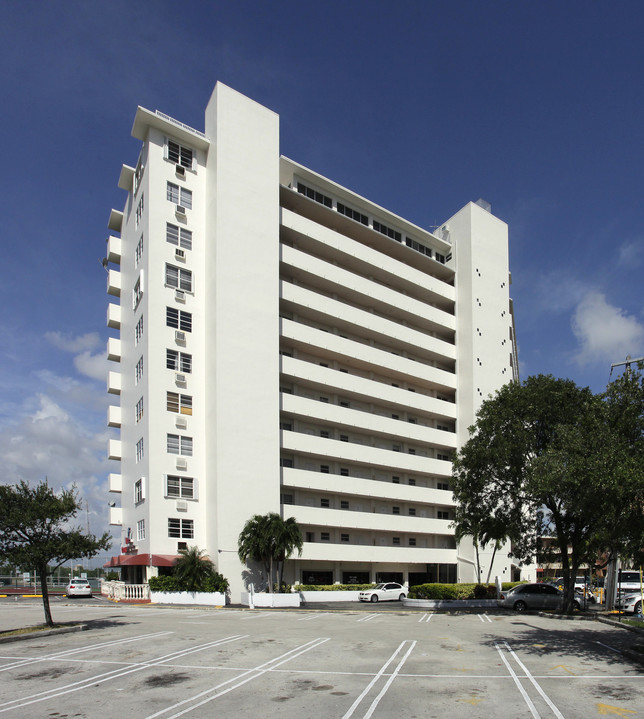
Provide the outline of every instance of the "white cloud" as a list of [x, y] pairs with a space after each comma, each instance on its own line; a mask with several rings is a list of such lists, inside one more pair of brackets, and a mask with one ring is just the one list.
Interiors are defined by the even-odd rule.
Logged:
[[618, 249], [617, 258], [617, 266], [621, 268], [634, 269], [640, 266], [644, 255], [644, 242], [640, 238], [623, 243]]
[[608, 303], [605, 296], [598, 292], [588, 292], [579, 303], [572, 318], [572, 329], [579, 343], [579, 349], [574, 359], [581, 365], [598, 362], [611, 362], [629, 355], [634, 356], [641, 354], [644, 344], [644, 326], [634, 317], [628, 314], [623, 310]]
[[95, 332], [83, 334], [75, 337], [67, 333], [63, 333], [58, 331], [45, 332], [45, 338], [56, 348], [67, 352], [76, 353], [95, 349], [102, 343], [99, 334]]
[[108, 368], [108, 361], [104, 352], [92, 354], [88, 349], [75, 356], [73, 361], [76, 368], [80, 373], [88, 377], [101, 381], [105, 381], [107, 376]]

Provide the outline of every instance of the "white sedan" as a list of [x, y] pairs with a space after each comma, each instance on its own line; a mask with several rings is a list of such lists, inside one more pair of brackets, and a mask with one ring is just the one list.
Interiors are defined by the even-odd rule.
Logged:
[[80, 579], [76, 578], [71, 580], [66, 589], [66, 596], [68, 597], [81, 596], [92, 597], [92, 589], [88, 579]]
[[632, 612], [637, 615], [642, 614], [642, 592], [632, 593], [625, 593], [618, 596], [615, 606], [616, 609], [627, 612]]
[[359, 597], [359, 601], [368, 601], [372, 602], [402, 600], [406, 598], [407, 594], [406, 588], [398, 583], [390, 582], [377, 584], [374, 588], [366, 590], [360, 592]]

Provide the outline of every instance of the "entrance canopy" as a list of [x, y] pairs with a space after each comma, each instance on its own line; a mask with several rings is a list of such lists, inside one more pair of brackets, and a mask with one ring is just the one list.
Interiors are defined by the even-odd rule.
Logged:
[[111, 557], [110, 561], [103, 565], [104, 568], [116, 568], [126, 566], [142, 566], [169, 567], [174, 565], [175, 561], [179, 558], [178, 555], [168, 555], [146, 554], [124, 555], [120, 555]]

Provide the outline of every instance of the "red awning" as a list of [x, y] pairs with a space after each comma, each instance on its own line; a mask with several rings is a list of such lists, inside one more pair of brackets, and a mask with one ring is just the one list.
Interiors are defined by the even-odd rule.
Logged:
[[173, 566], [175, 561], [179, 558], [178, 555], [162, 555], [152, 554], [147, 554], [124, 555], [113, 556], [109, 561], [102, 566], [105, 568], [115, 568], [125, 566], [144, 566], [167, 567]]

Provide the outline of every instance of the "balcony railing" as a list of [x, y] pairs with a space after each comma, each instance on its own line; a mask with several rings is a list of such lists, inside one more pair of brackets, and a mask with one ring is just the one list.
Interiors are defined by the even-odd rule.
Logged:
[[134, 600], [143, 601], [150, 599], [149, 584], [127, 584], [121, 581], [101, 581], [101, 594], [114, 601], [130, 601]]

